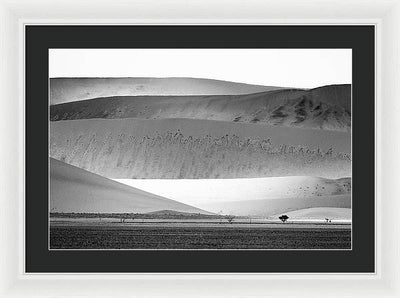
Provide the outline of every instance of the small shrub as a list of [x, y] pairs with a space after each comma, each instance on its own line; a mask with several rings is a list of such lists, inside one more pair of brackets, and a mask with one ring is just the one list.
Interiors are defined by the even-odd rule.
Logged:
[[235, 218], [235, 216], [231, 215], [226, 215], [225, 217], [229, 224], [232, 224]]
[[290, 218], [286, 215], [282, 215], [278, 218], [284, 223]]

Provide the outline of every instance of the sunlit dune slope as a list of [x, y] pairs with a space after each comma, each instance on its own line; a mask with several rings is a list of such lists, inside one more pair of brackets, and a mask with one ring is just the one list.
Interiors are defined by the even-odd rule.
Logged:
[[164, 119], [178, 118], [201, 119], [245, 123], [261, 124], [343, 131], [351, 131], [351, 85], [331, 85], [308, 90], [298, 89], [284, 89], [241, 95], [159, 96], [116, 96], [100, 98], [54, 105], [50, 106], [50, 117], [52, 121], [98, 118], [114, 119], [119, 118]]
[[117, 179], [118, 182], [184, 203], [195, 206], [199, 204], [229, 201], [239, 201], [289, 198], [293, 199], [298, 198], [320, 197], [327, 196], [350, 194], [351, 190], [351, 178], [333, 179], [326, 179], [317, 177], [291, 176], [289, 177], [278, 177], [235, 179]]
[[268, 199], [260, 200], [251, 200], [228, 202], [230, 201], [221, 202], [198, 204], [200, 208], [205, 208], [211, 212], [221, 212], [225, 214], [230, 214], [240, 216], [256, 216], [269, 217], [274, 215], [281, 214], [302, 209], [320, 207], [347, 208], [351, 208], [351, 197], [350, 193], [345, 195], [323, 196], [317, 197], [295, 198]]
[[60, 121], [50, 123], [50, 156], [54, 158], [109, 178], [157, 178], [188, 179], [272, 177], [289, 176], [313, 176], [330, 178], [351, 177], [351, 140], [350, 133], [296, 128], [205, 120], [183, 119], [147, 120], [133, 119], [90, 119], [88, 120]]
[[[293, 211], [288, 212], [284, 213], [289, 217], [290, 220], [299, 220], [297, 219], [305, 220], [309, 219], [316, 220], [314, 219], [322, 220], [327, 219], [334, 220], [347, 220], [347, 221], [352, 219], [351, 208], [346, 208], [324, 207], [317, 207], [313, 208], [309, 208]], [[282, 215], [281, 213], [273, 216], [278, 219]]]
[[211, 214], [200, 209], [140, 190], [111, 180], [50, 158], [50, 208], [51, 212], [88, 212], [92, 213], [96, 212], [103, 213], [141, 213], [166, 210], [172, 210], [182, 212]]
[[149, 95], [153, 96], [174, 95], [224, 95], [247, 94], [279, 89], [283, 88], [277, 87], [255, 85], [210, 79], [194, 78], [52, 78], [50, 81], [50, 104], [55, 104], [101, 97], [120, 96], [130, 96]]

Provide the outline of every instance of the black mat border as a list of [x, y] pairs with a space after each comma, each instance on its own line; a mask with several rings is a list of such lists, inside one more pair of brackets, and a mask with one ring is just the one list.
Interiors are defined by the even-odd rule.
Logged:
[[[375, 126], [374, 122], [375, 70], [375, 26], [32, 26], [25, 26], [26, 132], [25, 138], [26, 142], [25, 268], [26, 272], [293, 272], [375, 272], [375, 199], [374, 142]], [[250, 251], [246, 250], [230, 251], [53, 251], [47, 250], [48, 238], [48, 118], [48, 48], [353, 48], [353, 54], [353, 249], [349, 251], [286, 251]]]

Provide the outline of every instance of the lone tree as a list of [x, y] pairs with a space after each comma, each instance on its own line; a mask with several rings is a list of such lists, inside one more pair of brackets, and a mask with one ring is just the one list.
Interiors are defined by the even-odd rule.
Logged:
[[284, 223], [290, 218], [286, 215], [282, 215], [278, 218]]
[[234, 220], [235, 216], [231, 215], [226, 215], [225, 217], [229, 224], [232, 224]]

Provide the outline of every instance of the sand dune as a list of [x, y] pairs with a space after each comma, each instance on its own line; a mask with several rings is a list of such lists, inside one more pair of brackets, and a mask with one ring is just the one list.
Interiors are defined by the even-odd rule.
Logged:
[[166, 210], [172, 210], [182, 212], [211, 214], [200, 209], [140, 190], [119, 183], [50, 158], [50, 212], [73, 212], [126, 213], [142, 213]]
[[50, 104], [56, 104], [95, 98], [101, 97], [118, 96], [130, 96], [149, 95], [153, 96], [172, 95], [226, 95], [247, 94], [279, 89], [283, 89], [280, 87], [275, 87], [255, 85], [208, 79], [194, 78], [52, 78], [50, 81]]
[[[337, 220], [347, 220], [347, 221], [352, 219], [351, 208], [345, 208], [323, 207], [317, 207], [315, 208], [310, 208], [293, 211], [285, 213], [290, 219], [295, 220], [301, 219], [303, 220], [310, 219], [314, 220], [315, 219], [323, 220], [327, 218], [334, 221]], [[275, 219], [280, 217], [281, 213], [273, 216]]]
[[351, 85], [332, 85], [309, 90], [297, 89], [285, 89], [242, 95], [180, 96], [116, 96], [52, 105], [50, 109], [50, 119], [54, 121], [99, 118], [113, 119], [118, 118], [163, 119], [179, 118], [214, 120], [243, 123], [266, 124], [281, 126], [297, 127], [343, 131], [351, 131]]
[[227, 202], [229, 201], [210, 203], [198, 204], [198, 207], [205, 209], [211, 212], [236, 215], [239, 216], [255, 216], [268, 217], [293, 211], [309, 208], [322, 207], [345, 208], [351, 208], [351, 197], [350, 193], [345, 195], [323, 196], [318, 197], [296, 198], [269, 199], [259, 200], [251, 200]]
[[204, 79], [180, 78], [159, 79], [145, 78], [51, 78], [50, 134], [51, 212], [132, 212], [136, 213], [161, 212], [180, 212], [210, 214], [209, 212], [249, 216], [272, 217], [286, 212], [290, 218], [309, 219], [332, 218], [351, 219], [351, 178], [351, 165], [351, 85], [333, 85], [307, 90], [252, 85]]
[[190, 205], [195, 206], [199, 204], [229, 202], [235, 202], [251, 200], [278, 199], [287, 198], [294, 199], [301, 198], [320, 197], [350, 194], [351, 190], [351, 178], [333, 179], [328, 179], [313, 177], [296, 176], [294, 177], [276, 177], [262, 178], [240, 179], [116, 179], [118, 182]]
[[206, 120], [184, 119], [146, 120], [134, 119], [90, 119], [88, 120], [60, 121], [50, 123], [50, 156], [54, 158], [109, 178], [162, 178], [181, 179], [238, 178], [295, 176], [313, 176], [329, 178], [351, 177], [351, 138], [349, 133], [319, 130], [225, 122]]

